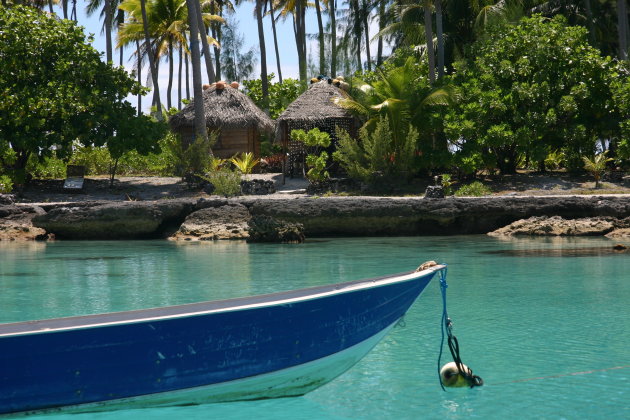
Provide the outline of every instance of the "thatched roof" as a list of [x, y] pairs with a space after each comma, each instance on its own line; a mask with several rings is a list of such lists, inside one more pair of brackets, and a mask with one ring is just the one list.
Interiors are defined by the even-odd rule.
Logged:
[[[242, 128], [257, 127], [260, 132], [273, 132], [275, 124], [263, 111], [258, 108], [248, 96], [236, 88], [226, 85], [224, 89], [217, 89], [214, 84], [203, 92], [204, 108], [207, 127], [238, 129]], [[170, 117], [169, 122], [171, 129], [178, 130], [184, 127], [192, 127], [194, 123], [194, 103], [192, 101], [176, 114]]]
[[325, 122], [327, 119], [336, 118], [353, 118], [353, 115], [347, 110], [333, 103], [332, 100], [335, 97], [348, 98], [348, 93], [324, 80], [310, 85], [308, 89], [286, 108], [286, 110], [278, 117], [277, 122], [290, 121], [294, 122], [313, 123]]

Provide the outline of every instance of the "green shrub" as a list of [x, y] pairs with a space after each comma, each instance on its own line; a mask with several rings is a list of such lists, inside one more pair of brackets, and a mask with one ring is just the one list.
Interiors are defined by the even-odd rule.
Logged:
[[163, 143], [163, 147], [170, 155], [174, 164], [173, 170], [176, 175], [181, 176], [188, 174], [201, 174], [206, 172], [211, 166], [211, 148], [214, 144], [218, 136], [218, 132], [213, 132], [209, 133], [207, 141], [200, 137], [195, 140], [192, 144], [186, 144], [179, 135], [169, 132], [165, 137]]
[[36, 179], [58, 179], [65, 178], [66, 174], [66, 163], [62, 160], [54, 156], [46, 157], [41, 161], [35, 155], [31, 155], [27, 164], [26, 171]]
[[11, 178], [7, 175], [0, 175], [0, 193], [8, 193], [12, 192], [13, 188], [13, 182]]
[[308, 153], [305, 160], [306, 165], [309, 169], [306, 175], [310, 182], [316, 182], [323, 181], [331, 177], [327, 169], [329, 165], [328, 163], [329, 157], [328, 153], [322, 149], [329, 147], [331, 143], [331, 138], [329, 134], [321, 131], [316, 127], [306, 132], [300, 129], [292, 130], [290, 135], [293, 140], [303, 142]]
[[203, 178], [212, 183], [215, 188], [213, 194], [227, 197], [241, 195], [241, 178], [240, 173], [226, 169], [221, 169], [216, 171], [212, 171], [206, 174]]
[[492, 193], [491, 189], [483, 184], [479, 181], [475, 181], [470, 184], [464, 185], [456, 191], [454, 195], [459, 197], [472, 196], [478, 197], [481, 196], [489, 195]]

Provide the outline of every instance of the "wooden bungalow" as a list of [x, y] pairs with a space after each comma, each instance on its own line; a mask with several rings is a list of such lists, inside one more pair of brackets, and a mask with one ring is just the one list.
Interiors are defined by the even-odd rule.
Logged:
[[305, 150], [303, 144], [290, 139], [291, 130], [300, 129], [307, 131], [316, 128], [331, 135], [332, 142], [331, 151], [336, 147], [336, 127], [342, 128], [352, 135], [356, 135], [360, 122], [351, 112], [334, 103], [333, 99], [337, 97], [348, 98], [347, 92], [326, 80], [322, 80], [311, 84], [308, 89], [286, 108], [276, 121], [276, 141], [281, 143], [284, 150], [288, 153], [287, 172], [292, 175], [299, 173], [299, 169], [304, 159]]
[[[248, 152], [253, 153], [256, 158], [260, 158], [260, 139], [261, 133], [273, 133], [274, 123], [263, 111], [259, 109], [249, 97], [238, 89], [227, 84], [221, 85], [214, 84], [204, 90], [203, 95], [206, 126], [209, 131], [218, 130], [220, 134], [215, 144], [212, 148], [214, 155], [221, 158], [229, 158], [237, 154]], [[184, 141], [192, 142], [194, 138], [194, 105], [192, 101], [176, 114], [170, 117], [169, 123], [170, 129], [181, 135]]]

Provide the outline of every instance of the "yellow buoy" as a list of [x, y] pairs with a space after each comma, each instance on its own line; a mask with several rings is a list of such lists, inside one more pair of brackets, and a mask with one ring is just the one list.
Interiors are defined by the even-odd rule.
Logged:
[[[450, 362], [443, 366], [440, 370], [440, 376], [442, 383], [445, 387], [466, 387], [470, 385], [467, 380], [459, 371], [456, 362]], [[463, 371], [472, 373], [472, 371], [465, 365], [461, 364]]]

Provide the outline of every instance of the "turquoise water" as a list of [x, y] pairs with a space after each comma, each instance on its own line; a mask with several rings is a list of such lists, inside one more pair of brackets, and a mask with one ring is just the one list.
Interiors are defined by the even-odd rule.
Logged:
[[630, 418], [630, 254], [614, 254], [610, 249], [613, 243], [605, 239], [503, 240], [483, 236], [341, 239], [312, 241], [302, 245], [249, 245], [242, 242], [176, 243], [163, 241], [109, 242], [0, 243], [0, 322], [4, 322], [141, 308], [257, 294], [405, 271], [431, 259], [448, 263], [448, 310], [460, 343], [463, 361], [487, 382], [483, 388], [441, 391], [436, 372], [440, 338], [441, 301], [438, 281], [433, 282], [407, 314], [404, 325], [398, 326], [360, 363], [333, 382], [303, 397], [273, 400], [42, 417], [46, 419], [270, 419], [484, 419], [524, 418], [569, 419]]

